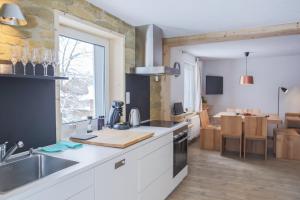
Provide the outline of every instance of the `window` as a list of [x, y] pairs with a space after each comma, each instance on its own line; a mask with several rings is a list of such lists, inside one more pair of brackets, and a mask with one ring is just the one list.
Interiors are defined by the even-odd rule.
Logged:
[[58, 39], [59, 45], [59, 49], [60, 69], [61, 73], [70, 79], [61, 82], [60, 93], [60, 104], [63, 123], [67, 123], [79, 121], [87, 119], [87, 116], [91, 116], [96, 117], [96, 116], [105, 115], [106, 105], [105, 100], [106, 92], [105, 90], [106, 78], [105, 74], [107, 70], [105, 69], [107, 64], [106, 59], [108, 48], [107, 42], [86, 33], [71, 29], [65, 28], [63, 27]]
[[189, 110], [187, 111], [194, 111], [194, 107], [195, 103], [194, 104], [195, 88], [195, 65], [185, 62], [184, 65], [184, 108], [187, 109]]

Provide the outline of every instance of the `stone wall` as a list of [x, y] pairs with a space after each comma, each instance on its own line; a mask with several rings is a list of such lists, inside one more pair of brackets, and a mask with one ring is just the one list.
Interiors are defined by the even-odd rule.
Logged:
[[155, 77], [151, 77], [150, 82], [150, 118], [153, 120], [158, 120], [162, 119], [162, 114], [161, 110], [162, 106], [161, 87], [161, 81], [157, 82], [155, 81]]
[[31, 47], [39, 47], [54, 48], [54, 10], [58, 10], [69, 14], [93, 23], [97, 25], [125, 35], [125, 60], [126, 72], [131, 67], [133, 67], [135, 62], [135, 29], [120, 19], [89, 3], [85, 0], [0, 0], [0, 5], [7, 2], [13, 2], [18, 4], [21, 8], [28, 22], [27, 26], [21, 27], [16, 27], [0, 24], [0, 60], [9, 60], [10, 54], [10, 46], [16, 44], [22, 46], [26, 40]]

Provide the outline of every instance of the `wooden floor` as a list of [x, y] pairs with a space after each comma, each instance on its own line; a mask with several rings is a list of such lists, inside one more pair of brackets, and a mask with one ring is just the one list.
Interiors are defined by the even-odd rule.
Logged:
[[237, 157], [223, 157], [217, 152], [200, 150], [197, 140], [189, 146], [189, 174], [185, 179], [169, 197], [168, 200], [300, 200], [300, 161], [280, 161], [270, 158], [272, 159], [266, 161], [261, 158], [250, 158], [245, 161], [237, 159]]

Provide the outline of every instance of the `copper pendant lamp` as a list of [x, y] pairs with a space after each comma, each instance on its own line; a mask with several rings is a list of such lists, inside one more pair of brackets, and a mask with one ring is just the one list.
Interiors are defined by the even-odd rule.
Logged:
[[254, 79], [252, 75], [248, 75], [247, 66], [248, 68], [247, 63], [248, 65], [248, 60], [247, 60], [250, 53], [251, 52], [245, 52], [246, 62], [246, 74], [241, 76], [240, 79], [240, 84], [243, 85], [249, 85], [254, 84]]

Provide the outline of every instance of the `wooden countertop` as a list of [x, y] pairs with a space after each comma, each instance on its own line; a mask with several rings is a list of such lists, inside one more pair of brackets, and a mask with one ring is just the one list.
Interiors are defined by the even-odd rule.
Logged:
[[154, 135], [154, 132], [141, 132], [130, 130], [123, 130], [107, 129], [109, 128], [100, 131], [94, 132], [93, 131], [93, 135], [98, 135], [96, 136], [98, 137], [87, 140], [83, 140], [71, 138], [72, 141], [87, 144], [99, 146], [111, 147], [118, 148], [125, 148], [151, 137]]

